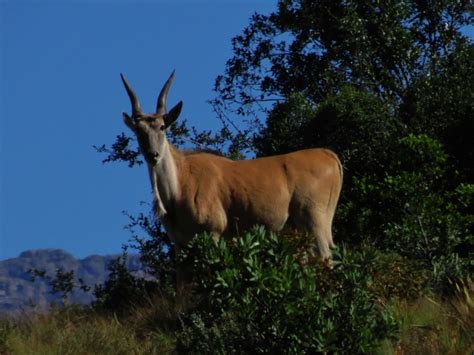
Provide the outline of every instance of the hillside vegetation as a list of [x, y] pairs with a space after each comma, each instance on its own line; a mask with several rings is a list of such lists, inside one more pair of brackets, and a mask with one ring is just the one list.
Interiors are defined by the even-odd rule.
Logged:
[[[474, 351], [474, 298], [472, 278], [474, 267], [473, 203], [474, 69], [474, 46], [461, 30], [474, 22], [469, 1], [330, 1], [281, 0], [271, 15], [254, 15], [244, 31], [232, 41], [234, 56], [227, 62], [225, 72], [216, 79], [216, 97], [212, 102], [223, 126], [218, 132], [201, 132], [182, 123], [173, 127], [172, 141], [179, 145], [186, 138], [233, 158], [278, 154], [310, 147], [328, 147], [338, 154], [344, 166], [344, 186], [334, 225], [336, 247], [332, 268], [308, 253], [311, 243], [307, 235], [289, 229], [276, 236], [257, 226], [227, 242], [214, 243], [208, 235], [198, 236], [176, 260], [172, 245], [160, 225], [144, 214], [131, 217], [132, 242], [153, 280], [133, 277], [118, 259], [107, 282], [95, 290], [96, 301], [91, 309], [80, 311], [68, 308], [40, 319], [53, 328], [65, 321], [60, 333], [46, 342], [39, 323], [17, 320], [2, 325], [0, 343], [5, 352], [21, 352], [18, 344], [44, 343], [49, 352], [56, 348], [108, 353], [110, 344], [117, 344], [118, 352], [157, 353], [169, 352], [188, 353], [402, 353], [465, 354]], [[98, 148], [107, 154], [105, 161], [124, 161], [133, 167], [137, 162], [138, 153], [133, 139], [121, 134], [112, 146]], [[194, 268], [194, 285], [178, 298], [173, 288], [177, 263]], [[91, 330], [84, 322], [98, 326]]]
[[432, 275], [420, 273], [421, 264], [393, 254], [386, 254], [367, 246], [351, 251], [344, 247], [336, 250], [332, 268], [306, 253], [308, 239], [303, 235], [294, 232], [283, 235], [268, 234], [263, 228], [256, 228], [229, 243], [222, 241], [216, 244], [207, 234], [196, 238], [183, 255], [180, 262], [194, 265], [198, 275], [193, 290], [177, 298], [171, 287], [152, 283], [147, 287], [118, 265], [92, 307], [82, 308], [75, 306], [53, 309], [49, 314], [33, 313], [0, 322], [0, 353], [28, 353], [28, 349], [37, 349], [37, 354], [90, 353], [204, 353], [273, 353], [283, 350], [290, 353], [325, 352], [382, 353], [447, 353], [464, 354], [474, 350], [474, 284], [470, 282], [452, 284], [453, 292], [448, 298], [430, 292]]

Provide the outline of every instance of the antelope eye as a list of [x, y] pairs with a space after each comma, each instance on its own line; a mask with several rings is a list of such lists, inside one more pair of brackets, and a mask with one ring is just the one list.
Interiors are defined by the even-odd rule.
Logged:
[[165, 125], [162, 125], [160, 128], [160, 130], [164, 131], [166, 129]]

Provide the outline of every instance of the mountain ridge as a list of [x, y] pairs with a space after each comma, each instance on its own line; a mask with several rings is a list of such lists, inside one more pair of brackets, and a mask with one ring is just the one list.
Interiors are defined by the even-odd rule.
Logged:
[[[32, 277], [28, 270], [33, 269], [45, 271], [47, 275], [54, 276], [59, 267], [65, 272], [74, 271], [76, 282], [80, 277], [89, 287], [105, 282], [109, 276], [108, 264], [121, 255], [100, 255], [94, 254], [81, 258], [76, 258], [71, 254], [63, 249], [45, 248], [22, 251], [18, 257], [0, 260], [0, 315], [24, 311], [33, 309], [38, 310], [47, 310], [52, 302], [60, 302], [60, 296], [51, 294], [51, 289], [46, 280], [38, 278], [33, 282]], [[93, 296], [80, 290], [74, 290], [68, 298], [69, 303], [87, 304], [93, 300]], [[139, 255], [127, 255], [127, 269], [132, 270], [142, 270], [143, 268], [139, 260]]]

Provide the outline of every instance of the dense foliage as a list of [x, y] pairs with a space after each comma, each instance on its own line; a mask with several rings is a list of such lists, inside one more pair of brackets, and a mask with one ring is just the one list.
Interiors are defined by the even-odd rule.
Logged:
[[378, 261], [368, 254], [352, 254], [343, 249], [335, 255], [334, 268], [320, 262], [301, 264], [297, 259], [289, 241], [280, 236], [268, 233], [262, 228], [258, 228], [229, 243], [222, 240], [216, 244], [209, 235], [203, 235], [193, 240], [183, 258], [194, 265], [197, 286], [196, 295], [204, 295], [194, 310], [183, 317], [183, 329], [179, 337], [180, 349], [200, 353], [270, 353], [282, 351], [288, 353], [339, 351], [350, 349], [356, 353], [369, 351], [377, 345], [377, 341], [393, 334], [396, 324], [390, 312], [380, 304], [373, 286], [374, 279], [368, 266]]

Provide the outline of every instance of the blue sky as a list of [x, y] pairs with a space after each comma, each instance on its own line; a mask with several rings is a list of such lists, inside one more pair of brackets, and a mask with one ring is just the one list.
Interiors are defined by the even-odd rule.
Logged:
[[118, 253], [131, 235], [122, 227], [128, 222], [122, 210], [133, 212], [146, 210], [139, 202], [152, 200], [145, 166], [130, 169], [124, 164], [101, 164], [102, 157], [91, 146], [113, 142], [116, 135], [126, 130], [121, 119], [121, 111], [130, 111], [129, 102], [119, 78], [119, 72], [124, 72], [140, 98], [145, 111], [154, 110], [157, 93], [172, 70], [176, 67], [176, 77], [168, 98], [169, 106], [183, 99], [184, 107], [181, 116], [197, 127], [208, 128], [218, 127], [218, 121], [206, 101], [212, 98], [214, 79], [223, 72], [225, 63], [231, 56], [231, 39], [243, 30], [253, 12], [268, 13], [275, 8], [276, 0], [142, 1], [41, 1], [2, 0], [0, 4], [0, 197], [0, 259], [16, 257], [22, 250], [40, 248], [63, 248], [78, 257], [94, 254]]

